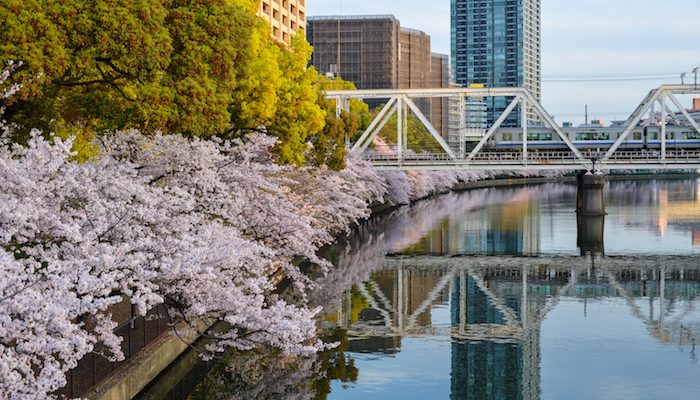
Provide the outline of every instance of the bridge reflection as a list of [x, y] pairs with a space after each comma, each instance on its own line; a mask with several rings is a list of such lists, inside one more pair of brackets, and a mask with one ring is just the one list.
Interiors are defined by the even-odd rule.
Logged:
[[[402, 337], [446, 336], [452, 339], [452, 361], [451, 390], [453, 399], [538, 399], [540, 395], [540, 332], [543, 321], [562, 299], [577, 299], [585, 303], [593, 299], [618, 298], [625, 302], [630, 313], [644, 324], [649, 335], [660, 344], [689, 347], [691, 360], [697, 361], [694, 344], [700, 340], [700, 317], [698, 300], [700, 296], [700, 256], [666, 257], [623, 257], [617, 258], [593, 257], [486, 257], [396, 256], [385, 259], [380, 269], [370, 279], [347, 292], [343, 306], [338, 313], [338, 324], [347, 329], [351, 340], [349, 350], [357, 352], [400, 352]], [[449, 323], [431, 314], [446, 306], [449, 310]]]

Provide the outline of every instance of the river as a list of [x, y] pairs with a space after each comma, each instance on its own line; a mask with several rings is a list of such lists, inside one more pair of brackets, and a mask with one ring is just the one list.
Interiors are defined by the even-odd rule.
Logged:
[[195, 350], [186, 354], [140, 395], [141, 399], [639, 399], [687, 399], [700, 397], [700, 366], [695, 344], [700, 338], [700, 181], [693, 179], [610, 181], [606, 187], [606, 217], [576, 218], [576, 185], [554, 184], [472, 190], [435, 197], [370, 220], [328, 253], [336, 267], [320, 281], [312, 300], [325, 308], [320, 323], [325, 339], [340, 345], [309, 359], [290, 360], [270, 352], [231, 353], [207, 363], [198, 359]]

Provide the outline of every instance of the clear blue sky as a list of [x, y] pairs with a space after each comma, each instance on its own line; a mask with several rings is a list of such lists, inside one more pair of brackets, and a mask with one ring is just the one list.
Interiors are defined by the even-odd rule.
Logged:
[[[584, 105], [589, 104], [591, 117], [608, 120], [625, 118], [651, 89], [663, 83], [680, 83], [679, 74], [700, 65], [700, 0], [627, 0], [621, 1], [599, 0], [542, 0], [542, 49], [543, 105], [559, 121], [582, 122]], [[450, 0], [307, 0], [307, 15], [335, 15], [341, 13], [345, 15], [372, 14], [394, 14], [401, 22], [402, 26], [422, 30], [431, 35], [433, 52], [450, 54]], [[597, 82], [572, 82], [554, 81], [568, 78], [631, 77], [646, 77], [660, 75], [668, 77], [645, 80]], [[682, 99], [689, 107], [690, 99]]]

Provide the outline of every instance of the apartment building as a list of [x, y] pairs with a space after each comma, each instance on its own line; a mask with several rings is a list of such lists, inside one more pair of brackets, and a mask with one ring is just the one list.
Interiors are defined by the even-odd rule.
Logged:
[[295, 33], [306, 28], [306, 9], [305, 0], [261, 0], [257, 15], [268, 21], [272, 28], [271, 34], [275, 38], [283, 42], [288, 42]]

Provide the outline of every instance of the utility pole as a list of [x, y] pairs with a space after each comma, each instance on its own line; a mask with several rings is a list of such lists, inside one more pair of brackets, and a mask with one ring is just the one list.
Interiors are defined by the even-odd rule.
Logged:
[[684, 71], [683, 74], [682, 72], [680, 76], [681, 80], [681, 85], [684, 85], [684, 80], [686, 76], [686, 74]]
[[586, 103], [585, 108], [585, 125], [588, 125], [588, 106]]
[[698, 73], [700, 69], [700, 67], [695, 67], [692, 71], [694, 74], [694, 82], [695, 90], [697, 90], [698, 80]]

